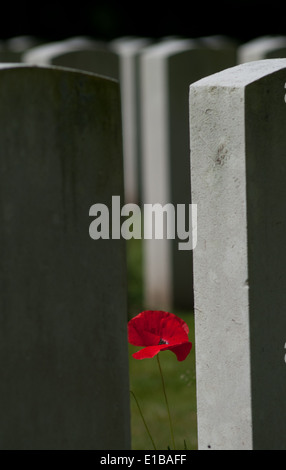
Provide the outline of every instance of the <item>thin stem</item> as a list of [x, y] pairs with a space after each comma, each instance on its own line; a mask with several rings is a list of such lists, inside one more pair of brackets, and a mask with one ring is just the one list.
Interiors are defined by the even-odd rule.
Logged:
[[172, 423], [169, 406], [167, 397], [166, 393], [165, 384], [161, 367], [159, 357], [159, 353], [157, 356], [157, 360], [161, 377], [163, 389], [164, 394], [165, 398], [166, 405], [169, 418], [170, 429], [174, 450], [176, 449], [174, 437], [174, 435]]
[[143, 414], [138, 401], [133, 391], [130, 390], [130, 392], [134, 398], [136, 403], [141, 416], [143, 422], [145, 426], [147, 432], [149, 436], [153, 446], [155, 450], [157, 450], [151, 434], [148, 427], [143, 415]]

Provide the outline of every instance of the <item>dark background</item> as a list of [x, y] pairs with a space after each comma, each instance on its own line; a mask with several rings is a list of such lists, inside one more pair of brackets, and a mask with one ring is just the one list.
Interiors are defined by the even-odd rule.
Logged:
[[179, 0], [170, 0], [166, 2], [149, 1], [128, 1], [102, 0], [84, 1], [74, 0], [70, 3], [62, 2], [36, 2], [2, 2], [0, 10], [0, 38], [5, 39], [19, 35], [33, 35], [46, 40], [57, 40], [76, 35], [87, 35], [102, 39], [109, 40], [122, 35], [135, 35], [152, 37], [156, 38], [171, 35], [178, 35], [189, 38], [208, 35], [220, 34], [232, 37], [241, 43], [262, 35], [286, 35], [286, 2], [277, 1], [239, 0], [235, 1], [231, 0], [189, 0], [183, 2]]

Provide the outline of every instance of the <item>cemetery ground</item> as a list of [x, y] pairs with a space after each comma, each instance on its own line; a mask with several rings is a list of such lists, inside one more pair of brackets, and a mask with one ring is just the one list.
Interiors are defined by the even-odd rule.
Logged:
[[[192, 350], [185, 361], [179, 362], [174, 354], [170, 351], [161, 352], [160, 357], [173, 424], [176, 446], [176, 450], [184, 450], [185, 446], [184, 441], [188, 450], [197, 450], [196, 398], [195, 367], [194, 322], [194, 316], [192, 311], [175, 311], [171, 312], [181, 317], [188, 325], [190, 330], [189, 337], [193, 344]], [[135, 393], [156, 446], [157, 450], [167, 450], [169, 445], [172, 449], [168, 417], [156, 358], [141, 360], [133, 359], [132, 354], [140, 348], [129, 345], [130, 383], [130, 390]], [[129, 304], [128, 313], [130, 318], [145, 309], [143, 302], [142, 281], [142, 240], [127, 240], [128, 280], [128, 298]], [[153, 445], [147, 433], [134, 398], [130, 395], [131, 409], [131, 424], [132, 450], [153, 450]]]

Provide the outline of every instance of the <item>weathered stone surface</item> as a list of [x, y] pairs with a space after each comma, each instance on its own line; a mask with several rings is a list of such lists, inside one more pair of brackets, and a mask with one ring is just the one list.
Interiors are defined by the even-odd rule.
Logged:
[[127, 449], [129, 445], [129, 397], [126, 325], [126, 277], [124, 240], [92, 240], [89, 236], [89, 209], [92, 204], [100, 202], [110, 205], [112, 194], [123, 195], [122, 150], [118, 83], [97, 76], [58, 68], [21, 65], [16, 66], [2, 65], [0, 69], [0, 241], [1, 245], [0, 266], [0, 400], [1, 404], [0, 449]]
[[193, 202], [198, 204], [198, 242], [193, 254], [194, 270], [197, 395], [199, 449], [285, 449], [286, 417], [285, 393], [286, 383], [285, 356], [286, 306], [286, 251], [285, 246], [286, 212], [285, 182], [286, 122], [285, 88], [286, 78], [286, 59], [272, 59], [244, 64], [200, 80], [190, 87], [191, 182]]

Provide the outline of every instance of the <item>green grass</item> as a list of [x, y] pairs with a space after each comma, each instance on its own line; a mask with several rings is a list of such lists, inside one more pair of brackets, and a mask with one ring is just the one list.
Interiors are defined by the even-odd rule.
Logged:
[[[160, 352], [160, 358], [172, 420], [177, 450], [184, 449], [186, 444], [188, 450], [197, 449], [195, 363], [194, 326], [193, 312], [172, 311], [179, 316], [188, 324], [190, 331], [189, 337], [193, 344], [193, 348], [185, 361], [179, 362], [171, 351]], [[136, 396], [156, 446], [157, 450], [165, 450], [172, 447], [168, 416], [162, 386], [161, 379], [156, 358], [141, 360], [137, 360], [132, 357], [132, 353], [140, 349], [129, 345], [130, 383], [130, 388]], [[140, 240], [130, 240], [127, 244], [128, 265], [129, 305], [129, 318], [144, 310], [142, 286], [142, 244]], [[153, 450], [153, 446], [144, 425], [134, 398], [130, 395], [131, 407], [131, 418], [132, 450]]]

